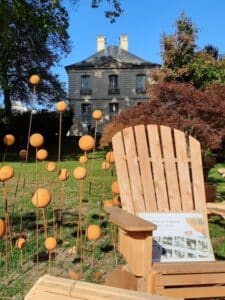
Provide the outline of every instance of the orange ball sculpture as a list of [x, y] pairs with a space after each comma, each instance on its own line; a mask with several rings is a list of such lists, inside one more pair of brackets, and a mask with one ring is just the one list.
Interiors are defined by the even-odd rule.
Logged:
[[6, 226], [4, 220], [0, 219], [0, 238], [1, 238], [5, 235], [6, 231]]
[[19, 155], [22, 160], [25, 160], [26, 159], [27, 151], [28, 150], [23, 150], [25, 149], [19, 151]]
[[16, 248], [21, 249], [23, 249], [26, 245], [26, 240], [23, 238], [19, 238], [18, 240], [17, 238], [16, 244]]
[[83, 155], [81, 157], [80, 155], [79, 161], [80, 163], [85, 164], [86, 164], [88, 160], [87, 156]]
[[58, 176], [58, 179], [62, 181], [66, 181], [69, 177], [69, 171], [67, 169], [63, 168], [64, 169], [60, 169]]
[[47, 150], [43, 149], [39, 149], [37, 152], [37, 159], [42, 161], [47, 159], [48, 155], [48, 154]]
[[51, 251], [55, 249], [57, 245], [57, 241], [56, 238], [52, 237], [48, 237], [45, 241], [44, 243], [45, 247], [48, 251]]
[[106, 161], [107, 161], [112, 164], [115, 162], [114, 152], [113, 151], [109, 151], [106, 155]]
[[30, 138], [30, 142], [31, 146], [36, 147], [34, 148], [39, 148], [43, 145], [44, 141], [44, 137], [40, 134], [39, 133], [35, 133], [31, 135]]
[[4, 181], [3, 182], [10, 179], [14, 176], [14, 171], [13, 167], [9, 166], [10, 165], [7, 165], [3, 166], [0, 170], [0, 181]]
[[78, 167], [74, 169], [74, 177], [78, 180], [84, 179], [86, 177], [87, 173], [87, 172], [86, 168], [82, 167]]
[[106, 161], [104, 161], [103, 163], [102, 161], [101, 168], [104, 170], [108, 170], [110, 167], [110, 163]]
[[101, 234], [101, 230], [99, 226], [97, 225], [90, 225], [87, 227], [86, 234], [86, 235], [89, 240], [94, 241], [100, 238]]
[[65, 101], [60, 101], [56, 103], [56, 109], [58, 112], [62, 112], [66, 111], [67, 107], [67, 105]]
[[31, 76], [29, 80], [29, 81], [32, 85], [36, 85], [40, 82], [40, 78], [39, 75], [34, 74], [34, 75]]
[[120, 190], [119, 192], [119, 186], [118, 181], [114, 181], [111, 185], [111, 189], [112, 193], [117, 194], [119, 194]]
[[69, 271], [68, 276], [69, 274], [69, 277], [73, 280], [79, 280], [80, 278], [79, 274], [73, 271]]
[[98, 121], [99, 120], [102, 118], [102, 114], [103, 115], [101, 110], [95, 110], [92, 114], [93, 119]]
[[46, 166], [47, 171], [52, 172], [56, 170], [56, 166], [57, 167], [55, 162], [48, 162]]
[[48, 206], [48, 205], [51, 201], [51, 196], [50, 192], [46, 189], [42, 188], [40, 188], [36, 190], [32, 198], [32, 202], [34, 206], [40, 208], [44, 208]]
[[113, 206], [113, 201], [111, 200], [105, 200], [103, 205], [105, 209], [106, 208]]
[[80, 138], [78, 143], [81, 150], [86, 151], [90, 151], [94, 148], [95, 142], [93, 137], [89, 135], [85, 135]]
[[15, 139], [14, 135], [10, 134], [6, 134], [8, 135], [5, 135], [3, 139], [3, 143], [8, 146], [12, 146], [15, 142]]
[[118, 195], [117, 195], [113, 198], [112, 203], [113, 201], [113, 205], [118, 206], [121, 204], [120, 196]]

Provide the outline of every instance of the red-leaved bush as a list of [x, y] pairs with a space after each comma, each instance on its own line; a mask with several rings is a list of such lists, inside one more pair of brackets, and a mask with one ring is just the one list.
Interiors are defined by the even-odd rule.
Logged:
[[157, 83], [148, 87], [149, 101], [135, 106], [123, 111], [106, 126], [101, 141], [101, 146], [109, 145], [114, 134], [123, 128], [140, 124], [155, 124], [166, 125], [187, 132], [199, 140], [203, 150], [212, 150], [220, 147], [225, 134], [225, 85], [219, 84], [210, 86], [203, 91], [197, 89], [190, 84], [174, 83]]

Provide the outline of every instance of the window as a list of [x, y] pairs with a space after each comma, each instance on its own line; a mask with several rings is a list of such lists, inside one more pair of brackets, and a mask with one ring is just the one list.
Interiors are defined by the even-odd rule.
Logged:
[[140, 74], [136, 75], [136, 93], [138, 94], [142, 94], [146, 93], [145, 85], [146, 79], [146, 75], [144, 74]]
[[92, 94], [91, 85], [91, 77], [88, 75], [82, 75], [81, 78], [81, 85], [80, 94], [83, 95], [90, 95]]
[[92, 118], [91, 105], [92, 104], [86, 103], [82, 103], [81, 106], [81, 113], [82, 121], [85, 126], [87, 129], [88, 133], [90, 133], [91, 129]]
[[118, 75], [109, 75], [109, 85], [108, 94], [119, 94], [120, 92], [119, 88], [118, 87]]
[[110, 103], [109, 106], [109, 115], [110, 119], [111, 119], [118, 114], [119, 110], [119, 103]]

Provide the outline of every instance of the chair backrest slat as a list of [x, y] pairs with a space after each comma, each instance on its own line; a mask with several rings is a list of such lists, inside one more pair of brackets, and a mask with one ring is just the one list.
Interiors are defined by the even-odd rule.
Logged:
[[126, 159], [125, 160], [126, 155], [124, 147], [123, 140], [122, 132], [118, 132], [112, 139], [112, 142], [114, 146], [114, 153], [116, 158], [115, 163], [117, 172], [117, 176], [120, 188], [121, 202], [123, 209], [124, 209], [132, 213], [134, 213], [133, 199], [132, 196], [130, 186], [130, 180], [128, 174], [127, 164]]
[[152, 162], [152, 169], [155, 187], [155, 191], [157, 202], [158, 211], [169, 211], [169, 207], [165, 177], [164, 169], [161, 146], [159, 133], [157, 125], [153, 125], [149, 126], [149, 124], [147, 127], [149, 144], [151, 160]]
[[136, 146], [136, 142], [133, 129], [132, 127], [128, 127], [130, 128], [125, 128], [123, 132], [124, 138], [124, 143], [126, 155], [127, 165], [128, 169], [128, 173], [130, 181], [131, 192], [133, 200], [134, 211], [136, 212], [145, 211], [144, 197], [143, 193], [142, 186], [140, 171], [138, 158]]
[[139, 158], [139, 163], [143, 188], [144, 198], [145, 205], [146, 211], [157, 211], [157, 208], [155, 194], [154, 184], [153, 180], [152, 175], [151, 163], [149, 157], [149, 151], [145, 127], [144, 125], [138, 125], [134, 127], [136, 139], [138, 156]]
[[187, 212], [189, 211], [193, 211], [194, 207], [192, 195], [192, 189], [190, 175], [189, 162], [187, 144], [186, 138], [184, 132], [175, 129], [174, 132], [174, 136], [176, 152], [177, 162], [178, 174], [179, 182], [181, 197], [181, 202], [182, 210]]
[[202, 169], [203, 169], [201, 155], [201, 150], [199, 141], [190, 136], [189, 135], [190, 155], [191, 156], [192, 174], [193, 190], [195, 209], [198, 210], [206, 210], [206, 204], [205, 206], [206, 200], [205, 192], [204, 179]]
[[165, 163], [165, 170], [167, 186], [169, 202], [170, 210], [173, 211], [181, 211], [181, 200], [179, 187], [179, 183], [177, 171], [175, 155], [174, 150], [174, 144], [173, 142], [171, 128], [166, 126], [161, 126], [160, 128], [163, 153], [163, 155]]

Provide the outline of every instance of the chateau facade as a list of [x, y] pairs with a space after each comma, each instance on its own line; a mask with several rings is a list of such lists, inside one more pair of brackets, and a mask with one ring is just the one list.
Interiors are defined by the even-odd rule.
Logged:
[[105, 36], [101, 35], [97, 37], [97, 53], [81, 61], [65, 67], [69, 78], [69, 95], [70, 107], [73, 111], [74, 115], [73, 125], [70, 134], [73, 135], [80, 135], [91, 132], [94, 126], [94, 121], [92, 118], [92, 112], [97, 109], [103, 110], [103, 117], [98, 126], [98, 132], [102, 131], [104, 125], [114, 116], [124, 109], [149, 99], [146, 93], [145, 84], [146, 86], [146, 80], [151, 81], [151, 73], [154, 68], [160, 68], [159, 64], [148, 62], [136, 56], [128, 51], [128, 35], [121, 35], [119, 39], [120, 43], [119, 47], [115, 46], [105, 46], [106, 42]]

